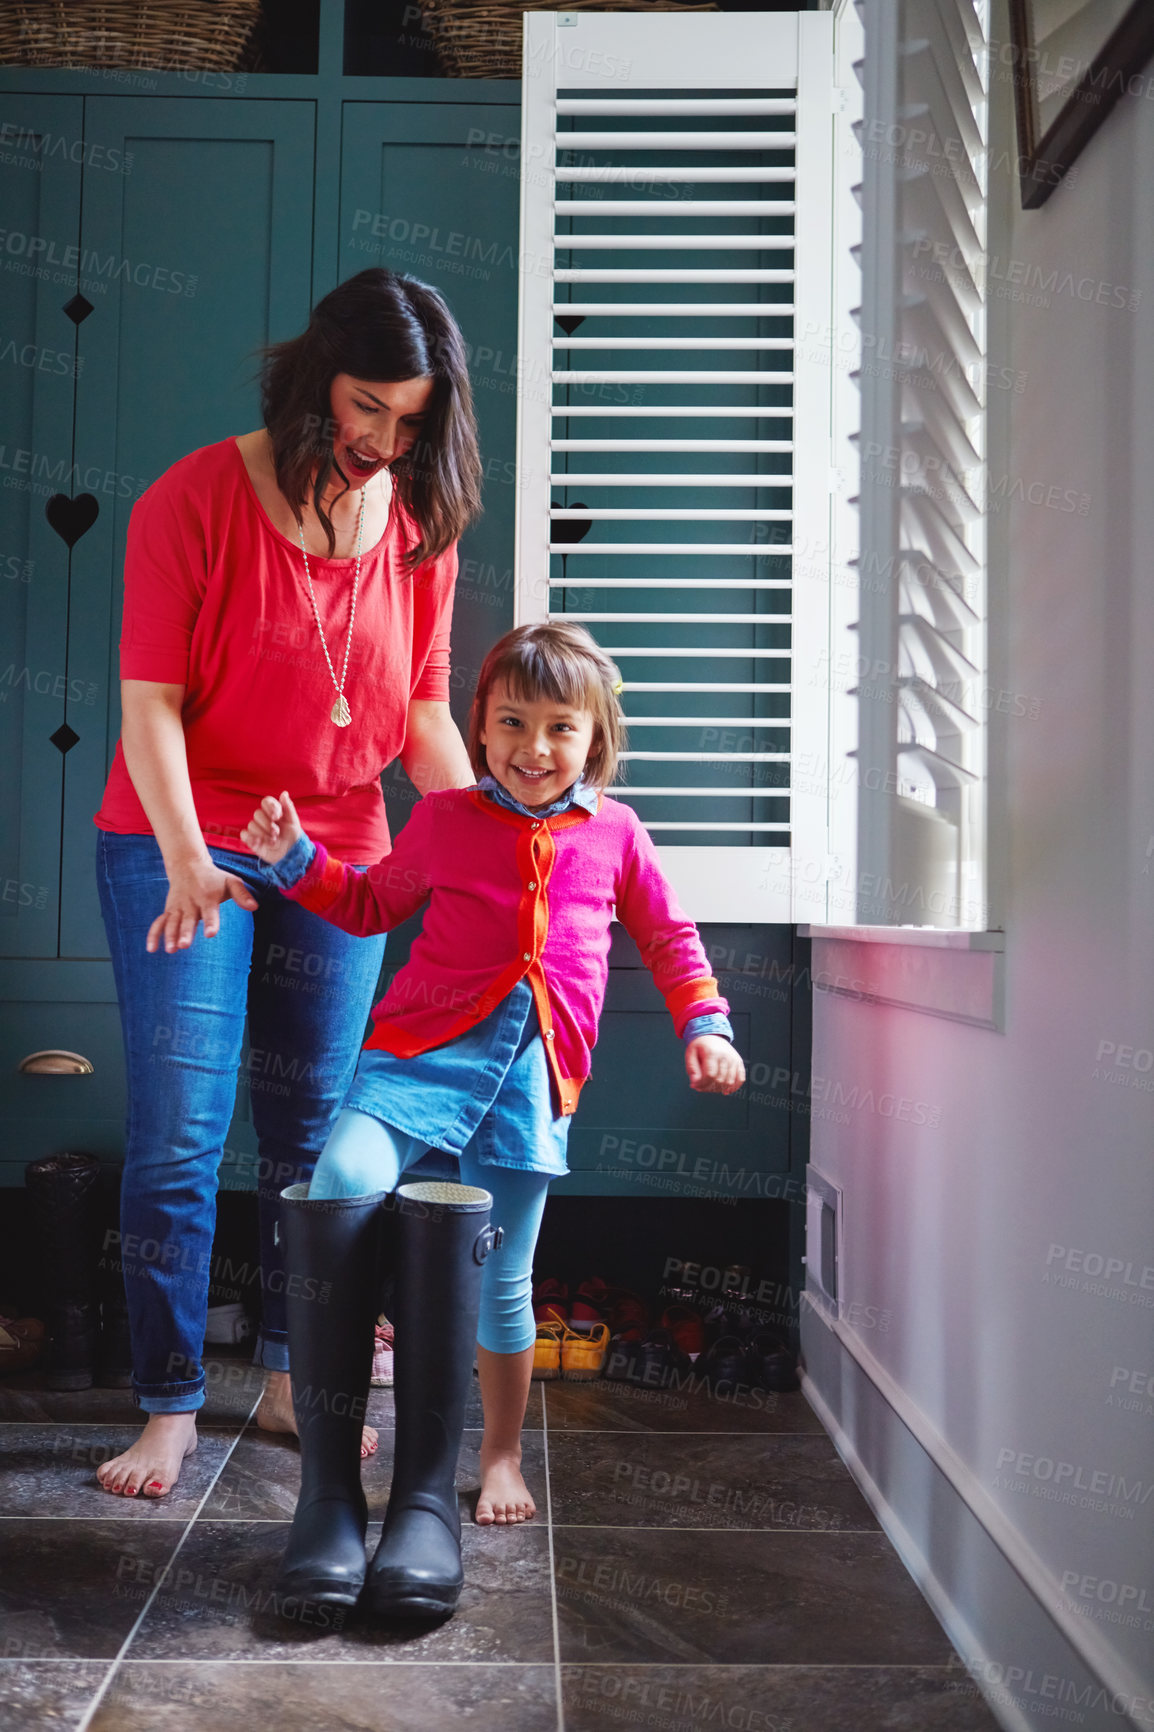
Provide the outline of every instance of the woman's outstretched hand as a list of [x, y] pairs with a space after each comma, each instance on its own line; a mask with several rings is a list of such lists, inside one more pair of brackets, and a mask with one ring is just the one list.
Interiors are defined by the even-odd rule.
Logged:
[[702, 1035], [687, 1044], [685, 1050], [686, 1072], [692, 1089], [702, 1092], [716, 1092], [728, 1095], [740, 1088], [745, 1082], [745, 1068], [741, 1056], [730, 1042], [720, 1035]]
[[303, 829], [288, 791], [282, 791], [280, 797], [266, 796], [256, 810], [250, 823], [240, 832], [241, 840], [265, 863], [271, 865], [278, 863], [303, 835]]
[[220, 904], [231, 899], [248, 911], [255, 911], [259, 903], [240, 878], [219, 868], [209, 857], [168, 871], [169, 889], [164, 911], [150, 926], [146, 941], [147, 951], [154, 952], [162, 945], [169, 954], [192, 944], [199, 923], [203, 922], [205, 938], [215, 936], [220, 928]]

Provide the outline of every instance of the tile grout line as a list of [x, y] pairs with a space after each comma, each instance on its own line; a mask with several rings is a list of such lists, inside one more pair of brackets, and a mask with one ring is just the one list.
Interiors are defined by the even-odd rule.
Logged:
[[557, 1700], [557, 1732], [565, 1732], [560, 1649], [559, 1620], [555, 1565], [553, 1512], [549, 1460], [549, 1449], [546, 1398], [546, 1393], [542, 1382], [541, 1393], [542, 1435], [544, 1459], [548, 1552], [554, 1656], [555, 1685]]
[[128, 1650], [168, 1576], [170, 1570], [198, 1518], [205, 1506], [254, 1414], [262, 1397], [258, 1396], [246, 1420], [222, 1460], [160, 1574], [151, 1592], [113, 1660], [109, 1670], [74, 1732], [87, 1732], [94, 1716], [107, 1694], [113, 1679], [123, 1663]]

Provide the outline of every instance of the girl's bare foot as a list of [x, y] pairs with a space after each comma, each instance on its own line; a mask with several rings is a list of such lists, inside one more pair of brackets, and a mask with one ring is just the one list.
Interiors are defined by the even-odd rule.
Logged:
[[182, 1463], [197, 1447], [195, 1412], [184, 1412], [173, 1414], [151, 1414], [140, 1436], [126, 1451], [98, 1467], [97, 1478], [104, 1490], [118, 1495], [159, 1498], [170, 1491], [177, 1481]]
[[481, 1490], [474, 1519], [478, 1525], [510, 1525], [530, 1520], [536, 1513], [535, 1503], [526, 1486], [520, 1470], [520, 1449], [513, 1453], [488, 1453], [481, 1448]]
[[[256, 1421], [259, 1428], [276, 1433], [299, 1435], [292, 1404], [291, 1387], [289, 1373], [269, 1371], [266, 1385], [256, 1412]], [[375, 1453], [378, 1447], [378, 1435], [376, 1429], [366, 1424], [362, 1429], [361, 1458], [365, 1459]]]

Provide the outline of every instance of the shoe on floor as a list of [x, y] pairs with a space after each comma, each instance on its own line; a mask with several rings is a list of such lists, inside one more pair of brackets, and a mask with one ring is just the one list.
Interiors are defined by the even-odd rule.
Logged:
[[30, 1368], [41, 1358], [45, 1344], [45, 1326], [41, 1320], [29, 1317], [14, 1319], [0, 1316], [0, 1375]]
[[569, 1321], [570, 1329], [585, 1332], [592, 1330], [596, 1324], [607, 1323], [611, 1309], [611, 1291], [607, 1283], [599, 1276], [585, 1280], [578, 1289], [572, 1305]]
[[685, 1379], [693, 1372], [692, 1362], [679, 1347], [669, 1329], [659, 1327], [651, 1331], [643, 1340], [632, 1347], [633, 1359], [627, 1380], [653, 1388], [665, 1388], [674, 1378]]
[[532, 1374], [532, 1380], [551, 1380], [561, 1377], [561, 1364], [562, 1337], [567, 1331], [563, 1322], [547, 1321], [537, 1325]]
[[233, 1303], [207, 1308], [204, 1340], [206, 1345], [238, 1344], [251, 1337], [252, 1325], [241, 1303]]
[[612, 1335], [641, 1340], [649, 1329], [651, 1321], [650, 1308], [637, 1292], [621, 1287], [615, 1287], [610, 1290], [610, 1311], [607, 1319]]
[[608, 1355], [603, 1375], [606, 1380], [633, 1383], [640, 1381], [637, 1366], [643, 1332], [639, 1327], [625, 1334], [614, 1335], [609, 1342]]
[[713, 1396], [720, 1388], [730, 1392], [739, 1384], [751, 1385], [753, 1381], [745, 1340], [736, 1334], [720, 1335], [696, 1362], [695, 1372], [705, 1378], [708, 1392]]
[[394, 1327], [383, 1313], [378, 1319], [374, 1332], [374, 1345], [370, 1385], [377, 1388], [392, 1387], [394, 1383]]
[[577, 1381], [598, 1379], [603, 1376], [610, 1345], [610, 1332], [607, 1324], [599, 1323], [592, 1326], [588, 1333], [568, 1330], [564, 1333], [561, 1343], [561, 1371], [564, 1379]]
[[747, 1341], [747, 1362], [751, 1384], [776, 1393], [791, 1393], [800, 1390], [795, 1358], [786, 1344], [768, 1330], [758, 1330]]
[[678, 1348], [685, 1354], [695, 1357], [703, 1351], [705, 1343], [703, 1321], [699, 1312], [684, 1304], [674, 1304], [665, 1309], [661, 1317], [661, 1327], [669, 1331]]
[[533, 1294], [533, 1311], [536, 1324], [558, 1322], [567, 1326], [570, 1319], [570, 1299], [568, 1286], [555, 1278], [548, 1278], [536, 1287]]

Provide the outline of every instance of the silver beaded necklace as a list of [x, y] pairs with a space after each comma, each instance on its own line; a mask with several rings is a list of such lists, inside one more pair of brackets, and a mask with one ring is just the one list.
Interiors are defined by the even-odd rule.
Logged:
[[330, 712], [330, 720], [338, 727], [345, 727], [351, 724], [351, 711], [344, 695], [344, 686], [347, 673], [361, 568], [363, 524], [365, 500], [362, 487], [359, 514], [355, 572], [350, 607], [350, 614], [342, 672], [338, 683], [323, 629], [311, 576], [302, 523], [298, 520], [298, 529], [304, 562], [306, 581], [321, 644], [337, 696]]

